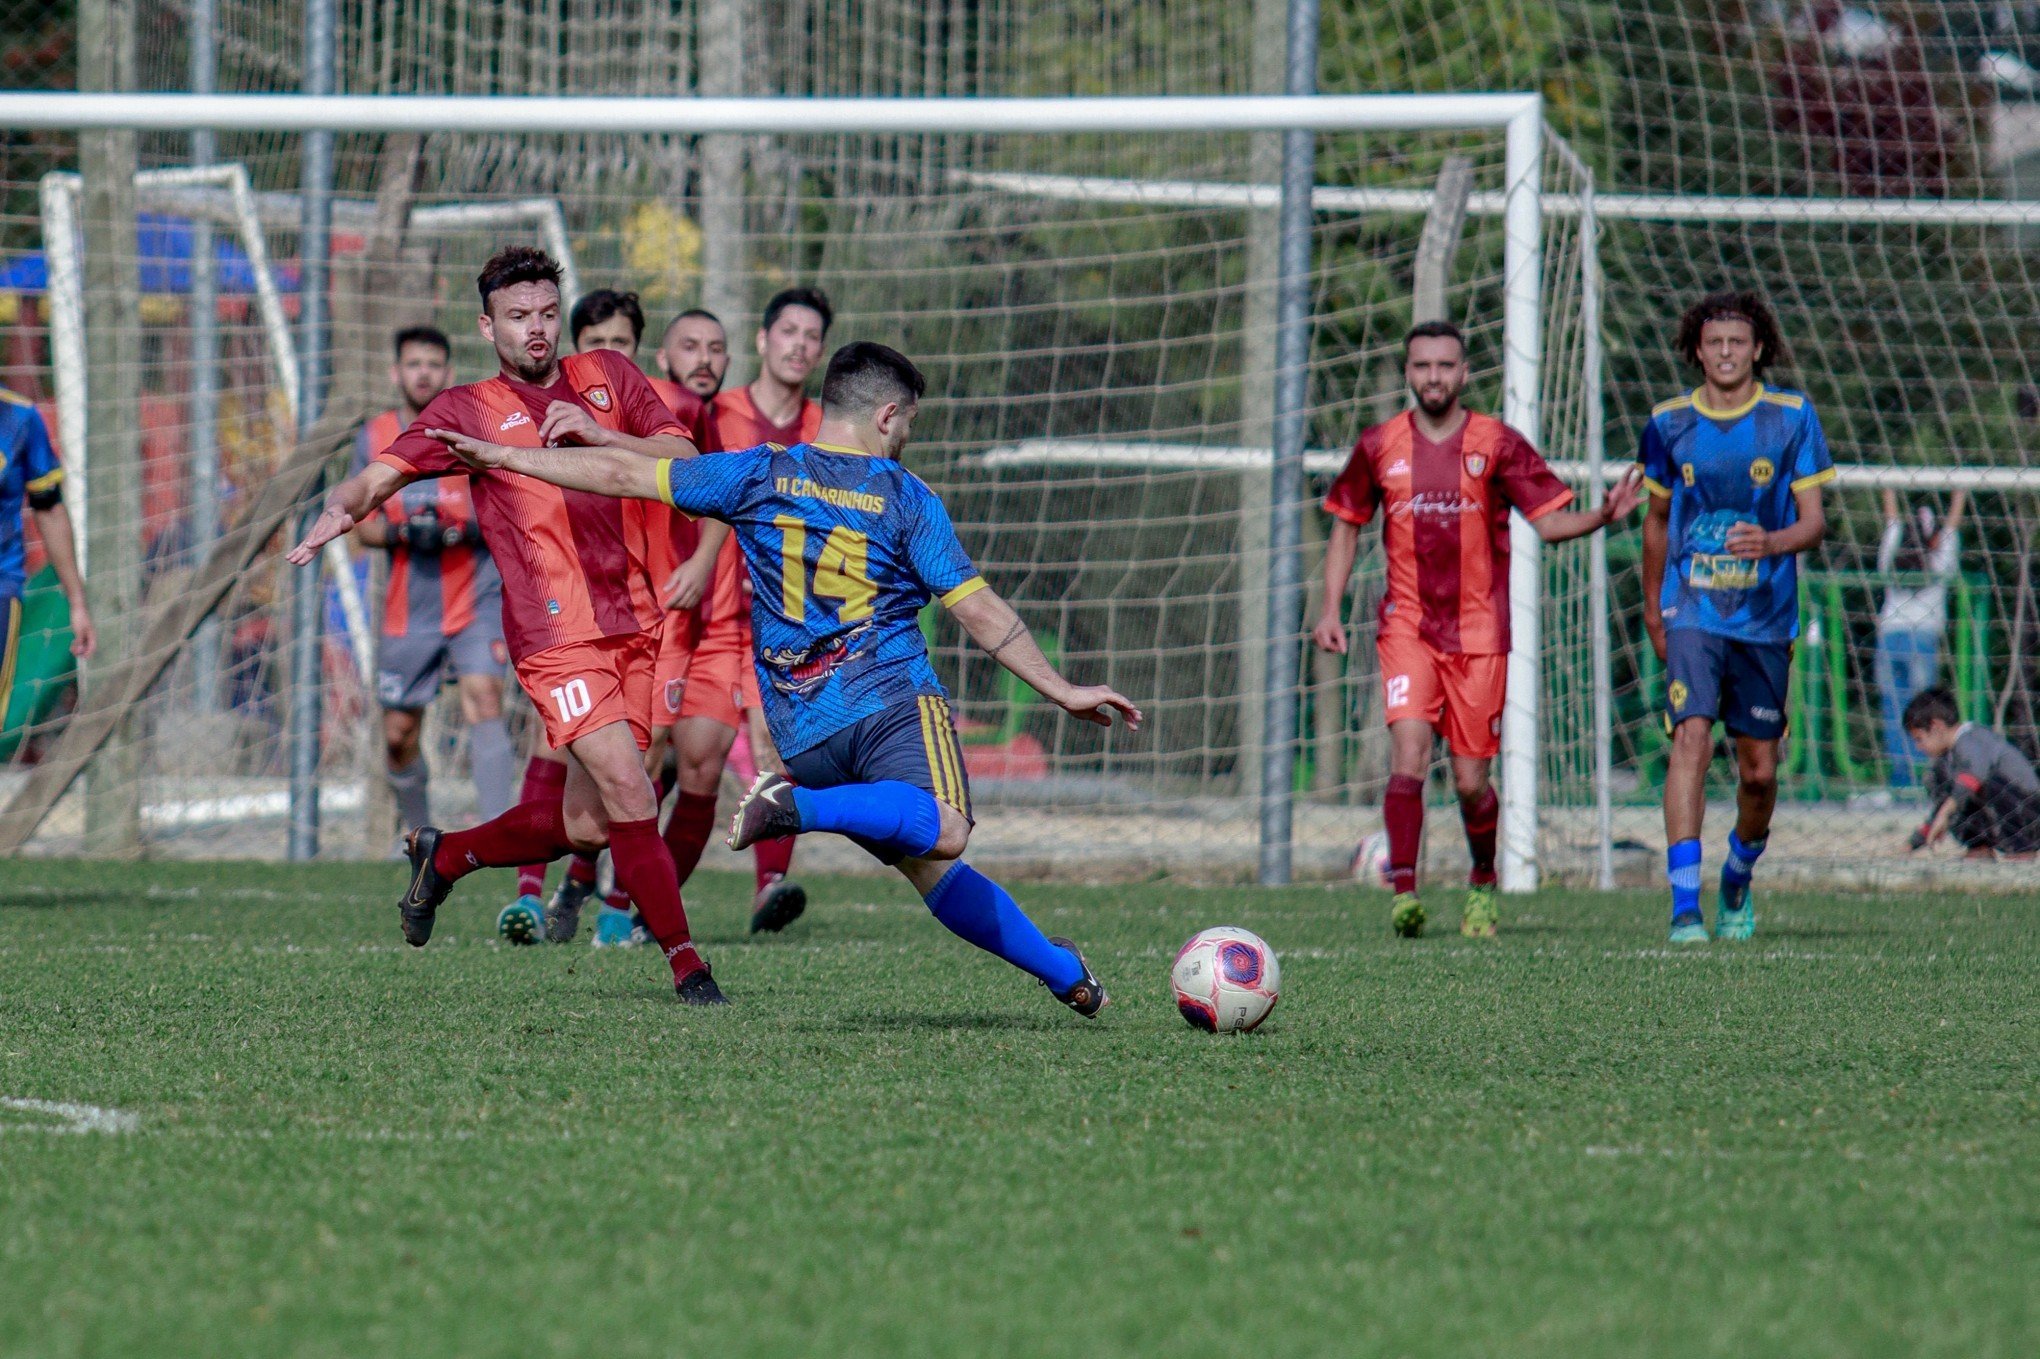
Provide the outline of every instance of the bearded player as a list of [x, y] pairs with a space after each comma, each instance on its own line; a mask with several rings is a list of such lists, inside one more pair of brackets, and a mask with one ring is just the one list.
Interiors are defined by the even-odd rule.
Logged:
[[1752, 873], [1766, 846], [1776, 798], [1779, 743], [1784, 734], [1792, 647], [1798, 631], [1797, 554], [1819, 544], [1826, 526], [1821, 487], [1836, 476], [1818, 416], [1804, 394], [1766, 385], [1763, 372], [1785, 358], [1778, 326], [1768, 306], [1753, 292], [1719, 292], [1704, 297], [1682, 315], [1673, 340], [1676, 352], [1703, 374], [1700, 388], [1656, 407], [1641, 436], [1638, 458], [1650, 495], [1643, 550], [1644, 617], [1654, 650], [1666, 666], [1666, 716], [1672, 738], [1664, 784], [1667, 877], [1672, 896], [1671, 943], [1701, 943], [1709, 939], [1700, 904], [1705, 783], [1718, 719], [1735, 739], [1738, 806], [1720, 877], [1715, 933], [1724, 940], [1750, 939], [1755, 928]]
[[[542, 716], [550, 745], [571, 753], [561, 803], [527, 802], [470, 831], [416, 830], [406, 842], [412, 877], [398, 905], [407, 942], [422, 947], [430, 937], [438, 907], [458, 879], [474, 870], [610, 847], [618, 875], [667, 957], [678, 996], [690, 1005], [726, 1003], [690, 937], [670, 854], [658, 834], [656, 795], [642, 761], [661, 611], [651, 573], [645, 519], [614, 500], [544, 485], [513, 474], [493, 472], [473, 478], [472, 492], [482, 535], [501, 571], [506, 640], [517, 677]], [[564, 445], [570, 458], [612, 448], [633, 459], [690, 458], [696, 449], [632, 363], [609, 351], [560, 357], [560, 266], [540, 250], [511, 246], [490, 259], [478, 278], [481, 335], [496, 349], [501, 372], [487, 381], [447, 389], [390, 447], [329, 494], [324, 511], [289, 560], [308, 566], [320, 549], [413, 480], [467, 470], [444, 440], [466, 436], [525, 446]]]
[[665, 501], [689, 513], [718, 515], [733, 525], [754, 590], [751, 611], [760, 644], [755, 662], [768, 720], [798, 787], [777, 773], [761, 773], [737, 811], [728, 841], [733, 849], [767, 838], [822, 831], [845, 834], [906, 875], [940, 922], [963, 939], [1031, 973], [1079, 1015], [1095, 1016], [1107, 994], [1070, 941], [1045, 937], [1003, 889], [960, 861], [972, 827], [967, 779], [944, 691], [929, 662], [917, 615], [935, 598], [991, 656], [1058, 706], [1085, 720], [1109, 726], [1115, 713], [1136, 728], [1140, 712], [1109, 687], [1073, 685], [1051, 666], [1013, 610], [988, 588], [962, 548], [940, 499], [899, 463], [924, 389], [923, 377], [903, 355], [878, 344], [852, 343], [833, 355], [823, 387], [823, 419], [815, 441], [655, 463], [623, 452], [514, 447], [456, 436], [451, 445], [478, 467], [511, 471], [589, 492]]
[[1325, 559], [1322, 613], [1312, 635], [1319, 648], [1341, 655], [1348, 650], [1343, 604], [1362, 529], [1380, 510], [1387, 579], [1376, 643], [1393, 754], [1383, 806], [1393, 892], [1391, 928], [1402, 937], [1421, 936], [1427, 917], [1416, 891], [1425, 784], [1437, 734], [1445, 738], [1472, 863], [1461, 933], [1490, 939], [1497, 929], [1495, 857], [1499, 806], [1489, 773], [1499, 747], [1509, 648], [1509, 512], [1521, 512], [1545, 543], [1574, 539], [1623, 519], [1639, 504], [1639, 479], [1634, 473], [1615, 486], [1599, 510], [1569, 511], [1573, 496], [1519, 432], [1460, 403], [1469, 375], [1464, 336], [1448, 321], [1415, 326], [1405, 340], [1405, 376], [1416, 407], [1365, 431], [1323, 504], [1334, 520]]

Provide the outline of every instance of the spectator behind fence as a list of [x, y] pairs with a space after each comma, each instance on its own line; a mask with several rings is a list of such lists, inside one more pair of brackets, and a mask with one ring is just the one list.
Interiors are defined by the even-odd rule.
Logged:
[[1970, 858], [2030, 858], [2040, 847], [2040, 778], [2027, 756], [1994, 731], [1960, 719], [1954, 696], [1947, 689], [1931, 688], [1913, 697], [1902, 719], [1911, 738], [1933, 761], [1926, 780], [1935, 808], [1928, 822], [1913, 833], [1910, 847], [1921, 850], [1948, 833], [1968, 849]]
[[[1877, 571], [1887, 581], [1878, 619], [1875, 677], [1880, 696], [1891, 788], [1911, 788], [1923, 752], [1908, 739], [1904, 716], [1913, 697], [1937, 683], [1939, 650], [1947, 622], [1947, 583], [1957, 574], [1960, 550], [1959, 529], [1967, 493], [1958, 489], [1952, 494], [1945, 523], [1936, 524], [1933, 510], [1925, 505], [1914, 506], [1910, 518], [1901, 516], [1896, 492], [1887, 488], [1883, 493], [1884, 527], [1878, 550]], [[1897, 573], [1909, 578], [1902, 582], [1889, 581]]]

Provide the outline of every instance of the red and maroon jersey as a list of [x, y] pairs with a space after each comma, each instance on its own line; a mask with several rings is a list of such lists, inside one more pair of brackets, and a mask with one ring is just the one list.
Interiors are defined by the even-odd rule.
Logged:
[[[396, 533], [410, 518], [433, 514], [444, 528], [458, 530], [476, 521], [469, 477], [449, 475], [408, 485], [385, 501], [380, 511], [392, 529], [387, 582], [381, 628], [384, 635], [398, 638], [414, 631], [450, 637], [466, 628], [487, 610], [500, 609], [501, 581], [486, 547], [456, 543], [435, 554], [415, 554]], [[354, 457], [356, 471], [393, 444], [405, 428], [404, 417], [394, 409], [377, 415], [365, 426]]]
[[[491, 471], [472, 475], [473, 499], [480, 530], [502, 576], [504, 633], [514, 660], [558, 645], [652, 630], [661, 614], [650, 569], [652, 554], [645, 516], [628, 508], [638, 502], [564, 489], [519, 474]], [[430, 477], [469, 470], [426, 429], [447, 427], [490, 442], [533, 447], [546, 411], [554, 400], [579, 404], [603, 427], [639, 437], [686, 433], [630, 360], [607, 350], [562, 357], [560, 379], [543, 389], [503, 376], [448, 389], [377, 459], [408, 475]]]
[[1457, 434], [1436, 444], [1417, 431], [1414, 414], [1406, 412], [1365, 431], [1323, 504], [1328, 512], [1352, 524], [1368, 524], [1379, 505], [1385, 509], [1381, 532], [1388, 579], [1380, 614], [1381, 633], [1418, 638], [1444, 653], [1503, 654], [1510, 650], [1508, 511], [1514, 506], [1531, 521], [1565, 506], [1574, 497], [1525, 438], [1493, 417], [1470, 412]]
[[[693, 555], [699, 541], [699, 528], [696, 520], [662, 502], [633, 501], [644, 508], [648, 521], [665, 524], [666, 533], [647, 528], [655, 546], [653, 572], [662, 589], [673, 569]], [[648, 382], [701, 453], [722, 451], [716, 442], [708, 404], [688, 388], [664, 379], [648, 378]]]
[[[811, 441], [819, 431], [822, 411], [818, 402], [804, 398], [797, 418], [785, 427], [771, 422], [758, 410], [747, 386], [717, 394], [710, 411], [718, 449], [728, 451], [743, 450], [769, 443], [791, 446]], [[719, 553], [704, 622], [749, 618], [748, 579], [741, 552], [732, 533]]]

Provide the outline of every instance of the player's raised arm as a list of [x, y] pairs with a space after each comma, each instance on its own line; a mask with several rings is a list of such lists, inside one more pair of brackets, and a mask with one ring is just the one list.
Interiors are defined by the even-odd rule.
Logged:
[[970, 593], [949, 606], [950, 611], [984, 652], [1049, 700], [1078, 718], [1108, 727], [1116, 711], [1130, 730], [1139, 728], [1143, 715], [1130, 701], [1107, 686], [1075, 686], [1050, 663], [1029, 630], [1009, 604], [987, 586]]
[[[584, 447], [532, 448], [503, 445], [476, 439], [453, 430], [433, 429], [426, 432], [442, 441], [462, 462], [482, 471], [508, 471], [566, 488], [619, 498], [665, 500], [665, 457], [651, 457], [634, 450]], [[691, 442], [679, 436], [659, 436], [661, 440], [684, 447], [682, 452], [671, 456], [691, 456], [695, 450]]]
[[354, 526], [415, 477], [406, 475], [385, 462], [371, 461], [328, 493], [323, 511], [303, 540], [288, 552], [288, 560], [295, 566], [308, 566], [327, 543], [348, 533]]

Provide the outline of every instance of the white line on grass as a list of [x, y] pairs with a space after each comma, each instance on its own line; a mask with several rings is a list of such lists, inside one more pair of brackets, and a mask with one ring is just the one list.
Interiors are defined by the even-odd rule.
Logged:
[[0, 1097], [0, 1109], [48, 1116], [66, 1121], [59, 1123], [38, 1121], [20, 1122], [0, 1121], [0, 1132], [41, 1132], [55, 1134], [75, 1134], [98, 1133], [116, 1134], [134, 1132], [139, 1128], [140, 1120], [136, 1114], [89, 1105], [12, 1097]]

